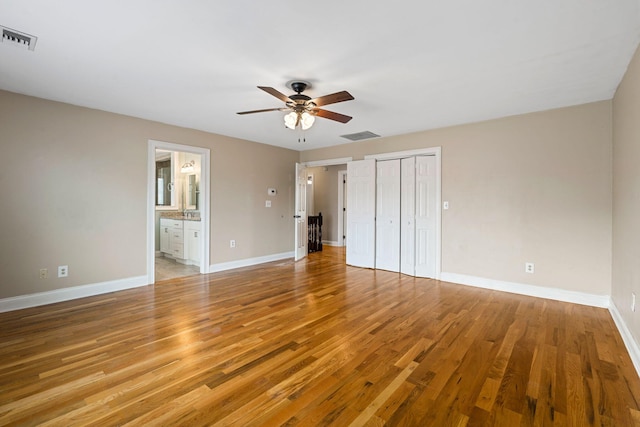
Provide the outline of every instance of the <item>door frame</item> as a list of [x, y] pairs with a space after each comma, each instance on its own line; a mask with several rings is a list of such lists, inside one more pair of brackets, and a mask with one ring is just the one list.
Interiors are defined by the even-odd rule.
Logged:
[[210, 154], [210, 149], [148, 139], [147, 208], [147, 284], [155, 284], [155, 217], [156, 213], [155, 204], [155, 150], [160, 149], [201, 155], [200, 200], [201, 205], [200, 214], [201, 219], [200, 266], [200, 274], [210, 273]]
[[441, 160], [441, 146], [428, 148], [396, 152], [391, 152], [364, 156], [364, 159], [386, 160], [395, 159], [399, 159], [407, 157], [425, 155], [430, 155], [435, 156], [436, 170], [436, 228], [435, 232], [436, 236], [435, 273], [435, 279], [440, 280], [441, 274], [441, 239], [442, 229], [441, 218], [442, 214], [441, 175], [442, 171]]

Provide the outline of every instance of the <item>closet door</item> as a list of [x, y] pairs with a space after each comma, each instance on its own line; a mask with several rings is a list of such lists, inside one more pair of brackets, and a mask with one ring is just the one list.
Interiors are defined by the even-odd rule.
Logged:
[[416, 157], [415, 180], [416, 189], [415, 194], [416, 199], [415, 214], [415, 225], [416, 229], [415, 233], [416, 245], [415, 244], [416, 258], [415, 275], [419, 277], [425, 277], [434, 278], [436, 269], [436, 205], [436, 164], [434, 156], [421, 156]]
[[400, 159], [378, 161], [376, 165], [376, 251], [375, 268], [398, 272], [400, 268]]
[[375, 235], [376, 163], [374, 159], [355, 161], [347, 163], [347, 203], [348, 207], [347, 214], [347, 245], [346, 264], [360, 267], [375, 268]]
[[400, 269], [401, 273], [413, 276], [415, 273], [415, 157], [401, 159], [401, 188], [400, 195], [401, 206], [400, 213], [401, 217], [400, 228], [401, 237], [400, 256]]

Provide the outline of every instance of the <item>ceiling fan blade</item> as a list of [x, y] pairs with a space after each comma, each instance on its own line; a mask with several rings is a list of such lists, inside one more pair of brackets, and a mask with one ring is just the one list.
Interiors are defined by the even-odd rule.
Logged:
[[241, 115], [248, 114], [259, 113], [263, 112], [276, 111], [283, 111], [290, 110], [287, 108], [282, 108], [281, 107], [277, 108], [263, 109], [257, 110], [245, 111], [241, 112], [237, 112], [237, 114]]
[[340, 122], [345, 123], [349, 122], [352, 118], [352, 117], [338, 113], [322, 109], [312, 109], [313, 113], [318, 116], [324, 118]]
[[312, 102], [319, 106], [327, 105], [347, 101], [355, 99], [349, 92], [345, 91], [339, 92], [323, 96], [313, 99], [309, 102]]
[[258, 86], [258, 88], [268, 93], [286, 103], [289, 102], [293, 102], [290, 98], [277, 90], [271, 87]]

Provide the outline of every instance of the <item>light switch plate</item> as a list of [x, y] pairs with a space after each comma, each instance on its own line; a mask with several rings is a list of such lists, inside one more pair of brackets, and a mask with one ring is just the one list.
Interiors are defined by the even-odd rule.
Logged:
[[265, 205], [265, 207], [270, 208], [271, 206], [271, 200], [266, 200]]

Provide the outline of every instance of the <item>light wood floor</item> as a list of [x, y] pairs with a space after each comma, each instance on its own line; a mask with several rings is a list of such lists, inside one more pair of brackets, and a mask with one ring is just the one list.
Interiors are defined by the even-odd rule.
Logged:
[[392, 273], [344, 266], [342, 249], [327, 247], [302, 262], [283, 261], [234, 271], [169, 280], [155, 285], [46, 306], [0, 314], [0, 425], [268, 425], [513, 426], [525, 425], [628, 426], [640, 423], [640, 382], [607, 310], [408, 277]]

